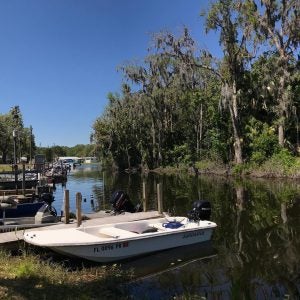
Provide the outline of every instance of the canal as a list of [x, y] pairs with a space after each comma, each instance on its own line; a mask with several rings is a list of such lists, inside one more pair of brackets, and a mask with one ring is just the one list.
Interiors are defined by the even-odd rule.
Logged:
[[81, 192], [84, 200], [83, 205], [84, 213], [110, 208], [109, 200], [114, 190], [125, 190], [134, 204], [140, 203], [142, 198], [142, 182], [146, 184], [147, 209], [157, 209], [156, 184], [161, 182], [163, 189], [163, 209], [173, 215], [186, 215], [196, 200], [203, 199], [210, 201], [213, 208], [211, 219], [218, 224], [211, 243], [169, 250], [133, 260], [122, 264], [125, 269], [132, 268], [136, 279], [126, 287], [133, 299], [171, 299], [176, 296], [184, 295], [186, 299], [233, 299], [300, 299], [300, 182], [296, 180], [255, 180], [237, 179], [213, 176], [165, 175], [149, 174], [145, 176], [134, 174], [105, 172], [97, 165], [79, 166], [69, 174], [66, 186], [57, 185], [55, 193], [55, 207], [59, 212], [63, 205], [63, 189], [70, 190], [71, 210], [75, 211], [75, 192]]

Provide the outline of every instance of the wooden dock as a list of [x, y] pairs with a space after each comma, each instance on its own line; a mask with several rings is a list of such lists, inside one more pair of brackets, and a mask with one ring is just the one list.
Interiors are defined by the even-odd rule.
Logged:
[[[157, 218], [162, 216], [158, 211], [154, 211], [133, 213], [126, 213], [118, 215], [109, 215], [103, 211], [99, 211], [101, 212], [85, 215], [90, 219], [86, 220], [83, 220], [81, 227], [88, 226], [93, 226], [105, 224], [112, 224], [121, 222], [136, 221], [140, 220], [153, 218]], [[12, 249], [18, 247], [18, 243], [23, 241], [23, 235], [25, 230], [17, 230], [12, 232], [0, 233], [0, 248], [5, 249]], [[73, 228], [77, 227], [77, 223], [75, 219], [68, 224], [61, 223], [35, 228], [33, 230], [57, 230], [69, 228]], [[27, 232], [33, 229], [26, 229]]]

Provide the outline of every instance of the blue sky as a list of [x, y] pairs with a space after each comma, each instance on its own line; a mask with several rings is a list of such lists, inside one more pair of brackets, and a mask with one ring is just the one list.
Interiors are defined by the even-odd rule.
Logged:
[[37, 145], [42, 147], [57, 145], [71, 146], [88, 143], [93, 123], [97, 117], [101, 115], [107, 103], [107, 93], [112, 92], [119, 92], [123, 76], [117, 72], [117, 67], [129, 61], [141, 60], [146, 56], [151, 34], [165, 29], [178, 34], [184, 25], [189, 28], [199, 47], [208, 49], [214, 53], [218, 48], [217, 37], [212, 34], [206, 36], [204, 32], [203, 20], [198, 14], [207, 5], [207, 1], [183, 0], [0, 0], [0, 114], [6, 114], [14, 105], [19, 105], [22, 113], [25, 127], [32, 125]]

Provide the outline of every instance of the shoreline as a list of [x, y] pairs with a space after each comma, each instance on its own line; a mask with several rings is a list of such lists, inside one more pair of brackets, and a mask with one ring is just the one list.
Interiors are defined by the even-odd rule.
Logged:
[[209, 167], [205, 168], [199, 168], [186, 166], [174, 167], [168, 166], [166, 167], [160, 167], [152, 170], [148, 170], [145, 172], [150, 172], [155, 173], [161, 175], [170, 175], [183, 173], [188, 174], [193, 176], [210, 175], [227, 177], [257, 179], [261, 178], [266, 179], [290, 179], [295, 180], [300, 179], [300, 169], [295, 172], [287, 172], [285, 169], [280, 172], [266, 172], [260, 169], [254, 170], [242, 170], [241, 172], [237, 172], [233, 167], [225, 167], [221, 168], [220, 165], [217, 169], [216, 167], [210, 168]]

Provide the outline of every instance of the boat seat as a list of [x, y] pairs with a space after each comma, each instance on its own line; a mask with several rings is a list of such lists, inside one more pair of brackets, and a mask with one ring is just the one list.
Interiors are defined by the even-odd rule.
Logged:
[[147, 233], [151, 233], [159, 231], [158, 230], [158, 228], [156, 227], [150, 226], [146, 228], [146, 229], [141, 232], [141, 234]]
[[154, 223], [150, 225], [155, 228], [159, 231], [166, 231], [166, 229], [162, 224], [164, 223]]
[[146, 233], [155, 232], [157, 231], [157, 228], [154, 227], [153, 224], [150, 223], [145, 221], [141, 221], [139, 222], [135, 222], [123, 224], [119, 224], [115, 225], [115, 228], [119, 228], [120, 229], [138, 234], [142, 234]]
[[104, 227], [99, 230], [99, 234], [104, 235], [108, 237], [115, 238], [122, 238], [133, 237], [137, 236], [137, 233], [133, 233], [133, 232], [121, 229], [114, 227]]

